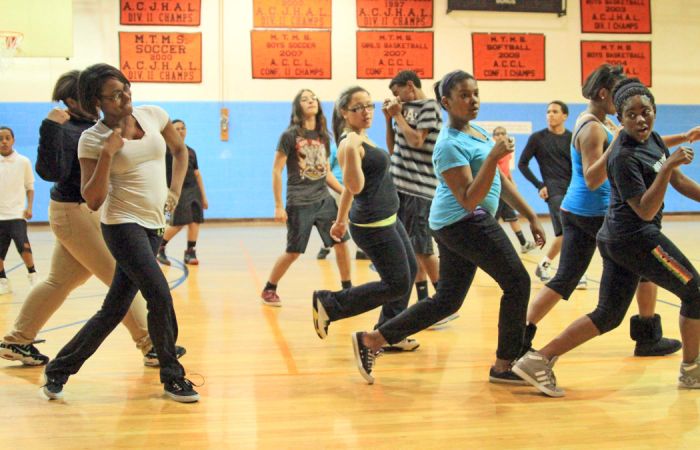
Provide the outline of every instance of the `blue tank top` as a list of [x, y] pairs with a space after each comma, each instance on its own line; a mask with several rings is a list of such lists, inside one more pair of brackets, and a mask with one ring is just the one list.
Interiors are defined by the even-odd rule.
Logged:
[[[610, 184], [607, 179], [600, 187], [593, 191], [589, 190], [584, 179], [581, 153], [575, 147], [576, 137], [585, 124], [585, 123], [576, 130], [576, 134], [573, 136], [570, 150], [572, 163], [572, 178], [564, 198], [561, 205], [561, 209], [580, 216], [589, 217], [594, 217], [605, 216], [608, 208], [610, 193]], [[613, 138], [613, 134], [607, 127], [603, 126], [607, 136], [606, 146]]]

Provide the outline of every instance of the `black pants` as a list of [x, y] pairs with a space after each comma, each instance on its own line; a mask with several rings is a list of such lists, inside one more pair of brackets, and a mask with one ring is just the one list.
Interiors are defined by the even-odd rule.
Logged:
[[598, 304], [595, 310], [588, 315], [601, 333], [607, 332], [617, 327], [622, 321], [634, 296], [637, 284], [641, 276], [678, 296], [682, 302], [680, 314], [685, 317], [693, 319], [700, 319], [700, 294], [697, 271], [679, 249], [665, 236], [660, 232], [648, 233], [644, 236], [621, 242], [611, 243], [598, 240], [598, 245], [603, 261], [603, 269]]
[[411, 335], [458, 311], [466, 296], [478, 266], [495, 280], [503, 291], [500, 303], [497, 357], [501, 359], [512, 360], [517, 357], [522, 345], [530, 286], [530, 278], [509, 239], [494, 217], [484, 212], [480, 212], [465, 219], [433, 232], [438, 245], [440, 262], [440, 279], [435, 296], [415, 304], [399, 315], [380, 326], [378, 330], [387, 341], [392, 344], [400, 341], [407, 336]]
[[366, 253], [374, 265], [380, 277], [380, 281], [372, 282], [335, 292], [322, 302], [331, 322], [360, 314], [382, 305], [382, 309], [377, 327], [406, 310], [417, 271], [417, 262], [408, 236], [401, 222], [397, 220], [394, 224], [388, 226], [373, 228], [350, 225], [350, 231], [352, 238], [360, 249]]
[[172, 299], [167, 281], [155, 258], [155, 254], [160, 244], [162, 238], [158, 230], [147, 229], [133, 223], [114, 225], [101, 224], [102, 231], [106, 244], [116, 261], [116, 268], [112, 283], [101, 308], [80, 330], [47, 366], [46, 371], [48, 376], [64, 384], [70, 375], [77, 373], [85, 361], [89, 358], [124, 317], [136, 293], [140, 290], [147, 303], [149, 333], [160, 362], [160, 379], [162, 383], [185, 376], [185, 371], [176, 358], [175, 347], [178, 330]]

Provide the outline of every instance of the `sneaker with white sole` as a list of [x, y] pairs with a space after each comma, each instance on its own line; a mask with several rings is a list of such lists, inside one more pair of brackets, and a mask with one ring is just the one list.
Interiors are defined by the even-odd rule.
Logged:
[[538, 264], [535, 271], [535, 275], [543, 282], [549, 281], [552, 277], [550, 272], [549, 270], [550, 266], [549, 264], [545, 265], [541, 264]]
[[275, 290], [271, 289], [267, 289], [262, 291], [261, 296], [262, 303], [268, 306], [277, 307], [281, 307], [281, 300]]
[[161, 246], [158, 251], [156, 257], [157, 261], [161, 264], [168, 266], [172, 265], [171, 264], [171, 263], [167, 256], [165, 252], [165, 247]]
[[326, 298], [332, 294], [331, 291], [314, 291], [312, 297], [312, 311], [314, 328], [317, 334], [320, 339], [325, 339], [328, 334], [328, 328], [330, 324], [330, 320], [322, 302], [322, 298]]
[[63, 389], [64, 383], [61, 383], [54, 379], [44, 374], [44, 379], [45, 383], [42, 387], [42, 392], [47, 399], [52, 400], [61, 399], [63, 396]]
[[362, 336], [365, 332], [356, 332], [352, 334], [352, 340], [355, 359], [358, 369], [364, 379], [370, 384], [374, 384], [374, 378], [371, 374], [375, 363], [376, 358], [381, 353], [374, 352], [362, 342]]
[[420, 345], [418, 341], [414, 339], [410, 338], [404, 338], [404, 339], [394, 344], [388, 344], [382, 347], [383, 350], [387, 352], [408, 352], [415, 351]]
[[[159, 362], [158, 358], [157, 353], [154, 347], [152, 347], [149, 352], [146, 353], [143, 357], [143, 361], [145, 366], [152, 367], [159, 367]], [[176, 345], [175, 348], [176, 358], [179, 359], [186, 354], [186, 350], [184, 347]]]
[[526, 243], [520, 245], [520, 253], [525, 254], [529, 252], [537, 247], [534, 241], [526, 241]]
[[700, 356], [693, 363], [681, 363], [679, 378], [678, 387], [682, 389], [700, 389]]
[[9, 360], [20, 361], [22, 364], [30, 366], [38, 366], [47, 364], [49, 360], [48, 356], [41, 354], [39, 350], [32, 344], [24, 344], [26, 345], [9, 343], [2, 341], [4, 342], [0, 342], [0, 357]]
[[461, 316], [457, 313], [454, 313], [438, 321], [429, 327], [429, 329], [434, 329], [439, 328], [452, 321], [459, 318]]
[[584, 274], [578, 282], [576, 288], [574, 289], [581, 290], [586, 290], [588, 286], [587, 283], [587, 276]]
[[200, 397], [198, 393], [194, 390], [192, 382], [185, 377], [171, 380], [165, 383], [164, 384], [164, 393], [175, 401], [183, 403], [191, 403], [199, 401]]
[[37, 272], [33, 272], [27, 274], [29, 285], [33, 287], [34, 286], [40, 281], [39, 275]]
[[0, 277], [0, 295], [7, 294], [11, 293], [12, 291], [9, 281], [7, 278], [2, 277], [1, 279]]
[[512, 371], [533, 386], [548, 396], [553, 397], [564, 397], [564, 391], [557, 387], [556, 378], [552, 369], [557, 358], [554, 358], [550, 361], [538, 352], [531, 351], [526, 354], [514, 364]]
[[496, 371], [495, 367], [491, 366], [489, 374], [489, 382], [499, 384], [505, 384], [526, 386], [530, 384], [524, 380], [510, 369], [500, 372]]

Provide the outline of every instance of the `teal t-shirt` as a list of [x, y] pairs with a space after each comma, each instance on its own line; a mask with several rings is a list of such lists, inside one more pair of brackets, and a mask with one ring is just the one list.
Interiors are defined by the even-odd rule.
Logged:
[[[484, 135], [485, 139], [477, 138], [450, 127], [443, 127], [437, 139], [432, 158], [438, 185], [430, 210], [429, 223], [431, 229], [438, 230], [460, 220], [472, 212], [464, 209], [458, 202], [442, 176], [443, 172], [452, 168], [462, 166], [470, 166], [474, 178], [476, 176], [495, 143], [484, 129], [472, 124], [472, 128]], [[501, 187], [500, 178], [497, 171], [489, 191], [478, 207], [494, 216], [498, 206]]]

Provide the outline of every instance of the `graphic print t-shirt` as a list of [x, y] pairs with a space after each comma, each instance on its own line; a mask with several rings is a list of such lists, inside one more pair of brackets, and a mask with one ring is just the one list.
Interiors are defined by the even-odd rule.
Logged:
[[281, 136], [276, 150], [283, 153], [287, 156], [287, 188], [286, 205], [306, 205], [315, 203], [330, 195], [326, 187], [326, 179], [328, 164], [328, 148], [315, 130], [300, 130], [290, 127]]

